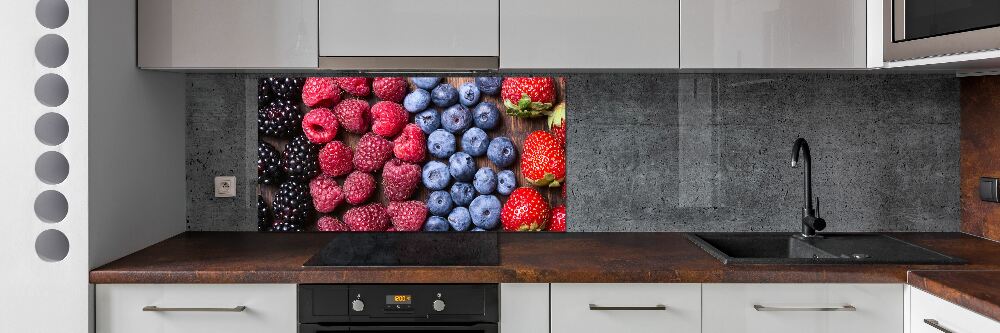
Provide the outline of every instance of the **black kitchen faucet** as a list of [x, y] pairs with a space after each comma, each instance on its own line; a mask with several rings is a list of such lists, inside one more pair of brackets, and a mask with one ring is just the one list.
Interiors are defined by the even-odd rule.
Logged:
[[[818, 237], [815, 232], [823, 230], [826, 226], [825, 220], [817, 216], [816, 210], [813, 209], [812, 200], [811, 158], [809, 146], [807, 142], [804, 138], [798, 138], [794, 143], [793, 148], [791, 164], [794, 169], [799, 166], [799, 158], [800, 150], [802, 153], [802, 164], [804, 164], [803, 180], [804, 202], [802, 210], [802, 228], [801, 237]], [[818, 210], [819, 202], [817, 197], [817, 208]]]

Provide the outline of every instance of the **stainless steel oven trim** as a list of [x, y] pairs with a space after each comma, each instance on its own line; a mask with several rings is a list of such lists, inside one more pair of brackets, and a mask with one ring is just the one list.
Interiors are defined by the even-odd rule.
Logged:
[[[883, 35], [884, 49], [883, 60], [887, 62], [909, 60], [1000, 49], [1000, 27], [994, 27], [908, 41], [894, 42], [895, 39], [902, 39], [904, 31], [899, 31], [904, 24], [902, 19], [897, 22], [894, 17], [903, 17], [902, 11], [905, 7], [905, 0], [883, 0]], [[894, 5], [896, 1], [901, 2], [899, 6]]]

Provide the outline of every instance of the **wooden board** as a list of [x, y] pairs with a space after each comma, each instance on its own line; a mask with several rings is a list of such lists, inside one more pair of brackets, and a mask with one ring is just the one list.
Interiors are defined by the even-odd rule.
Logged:
[[[532, 186], [525, 179], [520, 170], [520, 159], [525, 138], [530, 133], [537, 130], [547, 130], [547, 118], [543, 116], [534, 118], [518, 118], [506, 115], [506, 108], [497, 96], [489, 96], [483, 95], [482, 100], [496, 103], [501, 112], [500, 123], [496, 128], [487, 132], [490, 139], [500, 136], [506, 136], [514, 142], [518, 152], [518, 160], [506, 169], [512, 170], [518, 178], [518, 186]], [[565, 199], [560, 196], [561, 188], [535, 187], [547, 198], [551, 207], [565, 204]], [[354, 149], [362, 135], [349, 133], [341, 128], [338, 132], [336, 140], [341, 140]], [[377, 190], [373, 198], [367, 203], [378, 202], [386, 205], [390, 202], [383, 195], [381, 189], [381, 173], [372, 174], [376, 178]], [[258, 193], [263, 195], [270, 206], [273, 202], [273, 196], [279, 185], [259, 185]], [[563, 102], [565, 97], [565, 79], [557, 76], [556, 81], [557, 97], [556, 104]], [[444, 81], [457, 88], [464, 83], [474, 81], [474, 77], [446, 77]], [[261, 136], [262, 140], [272, 144], [279, 152], [283, 151], [288, 140]], [[497, 172], [504, 170], [497, 167], [485, 156], [475, 158], [477, 167], [489, 167]], [[421, 183], [411, 200], [425, 201], [430, 193]], [[345, 211], [353, 206], [344, 201], [331, 215], [341, 219]], [[318, 214], [312, 217], [312, 222], [306, 227], [312, 231], [315, 227], [315, 221], [322, 215]], [[379, 100], [372, 94], [367, 100], [372, 105]], [[506, 204], [506, 196], [494, 192], [502, 203]], [[447, 159], [437, 159], [427, 154], [427, 160], [439, 160], [447, 163]], [[336, 178], [339, 184], [343, 185], [346, 175]], [[299, 107], [305, 113], [311, 110], [303, 104]], [[456, 138], [459, 143], [458, 151], [460, 151], [461, 136], [457, 134]], [[409, 122], [413, 122], [415, 114], [409, 114]], [[438, 108], [431, 106], [439, 112], [443, 112], [445, 108]], [[410, 91], [416, 88], [410, 80]]]

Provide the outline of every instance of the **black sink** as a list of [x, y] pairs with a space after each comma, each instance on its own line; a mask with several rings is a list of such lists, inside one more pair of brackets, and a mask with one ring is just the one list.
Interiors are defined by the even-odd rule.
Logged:
[[690, 233], [686, 236], [694, 243], [727, 265], [736, 264], [964, 264], [964, 260], [946, 255], [882, 234], [850, 234], [842, 233], [824, 234], [820, 237], [804, 238], [792, 233]]

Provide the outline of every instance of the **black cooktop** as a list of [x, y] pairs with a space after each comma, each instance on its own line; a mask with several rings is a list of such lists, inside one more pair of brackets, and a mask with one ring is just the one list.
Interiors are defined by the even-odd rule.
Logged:
[[322, 250], [306, 262], [304, 266], [490, 266], [499, 265], [498, 232], [469, 232], [463, 233], [451, 232], [439, 233], [417, 232], [412, 233], [394, 232], [366, 233], [351, 232], [337, 234]]

